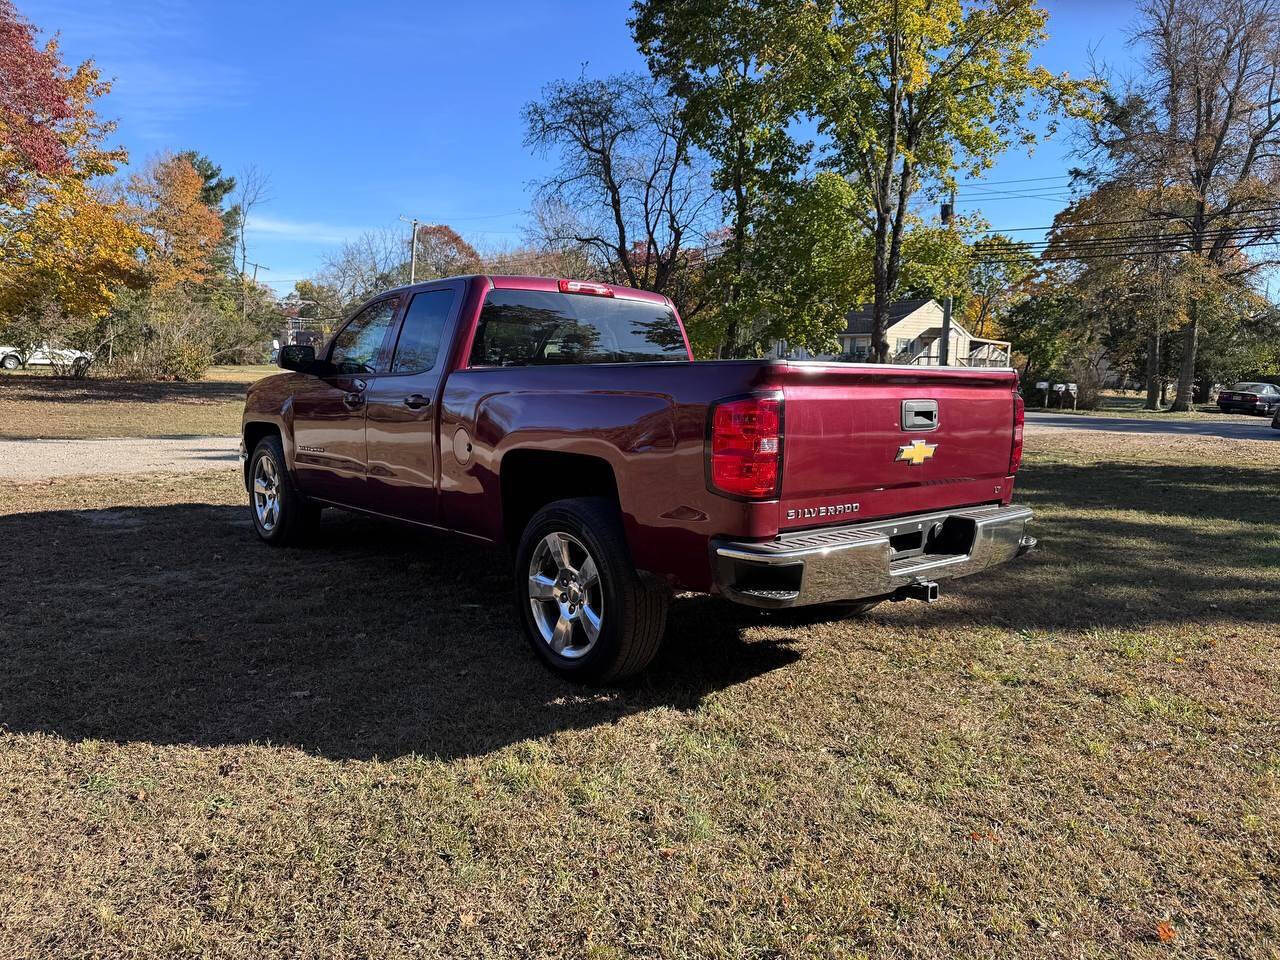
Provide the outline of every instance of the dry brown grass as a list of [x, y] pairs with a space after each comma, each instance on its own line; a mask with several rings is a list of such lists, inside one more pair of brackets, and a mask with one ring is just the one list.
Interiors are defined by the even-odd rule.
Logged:
[[0, 374], [0, 438], [58, 438], [233, 435], [239, 432], [246, 385], [279, 369], [267, 366], [221, 366], [211, 368], [205, 381], [194, 383], [169, 383], [104, 380], [70, 380], [34, 373]]
[[320, 543], [278, 552], [255, 543], [234, 478], [220, 472], [151, 484], [125, 479], [0, 488], [0, 656], [0, 956], [436, 957], [1275, 956], [1280, 939], [1280, 650], [1276, 602], [1280, 516], [1270, 464], [1111, 462], [1088, 452], [1096, 434], [1067, 449], [1036, 437], [1019, 497], [1037, 508], [1044, 549], [1017, 566], [949, 588], [940, 604], [884, 606], [862, 620], [802, 628], [691, 597], [674, 605], [667, 647], [652, 673], [624, 689], [584, 691], [549, 676], [523, 647], [507, 605], [508, 576], [500, 559], [467, 546], [346, 517], [327, 518]]

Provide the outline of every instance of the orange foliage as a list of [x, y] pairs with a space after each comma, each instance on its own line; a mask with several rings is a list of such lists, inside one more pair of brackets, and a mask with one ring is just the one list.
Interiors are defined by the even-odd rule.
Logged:
[[224, 224], [219, 212], [206, 205], [202, 199], [203, 179], [186, 157], [169, 155], [156, 160], [145, 173], [133, 178], [132, 189], [145, 213], [142, 223], [154, 242], [146, 263], [152, 288], [162, 292], [200, 284], [208, 280], [213, 272], [213, 259], [223, 234]]

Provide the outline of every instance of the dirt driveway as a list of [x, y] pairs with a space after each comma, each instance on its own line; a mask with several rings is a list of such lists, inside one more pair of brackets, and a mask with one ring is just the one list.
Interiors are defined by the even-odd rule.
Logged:
[[228, 468], [237, 464], [239, 437], [211, 437], [149, 438], [110, 438], [79, 440], [45, 439], [0, 441], [0, 481], [30, 482], [62, 477], [120, 475], [152, 473], [186, 473]]

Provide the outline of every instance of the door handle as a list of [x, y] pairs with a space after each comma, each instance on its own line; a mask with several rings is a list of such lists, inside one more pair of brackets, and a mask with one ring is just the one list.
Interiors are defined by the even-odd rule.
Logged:
[[406, 407], [415, 410], [430, 406], [431, 399], [420, 394], [413, 394], [404, 398], [403, 402]]

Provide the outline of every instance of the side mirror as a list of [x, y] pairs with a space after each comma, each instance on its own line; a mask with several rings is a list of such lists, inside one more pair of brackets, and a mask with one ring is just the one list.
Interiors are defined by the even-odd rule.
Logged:
[[307, 373], [315, 362], [315, 348], [310, 345], [285, 345], [280, 348], [278, 359], [278, 366], [284, 369]]

